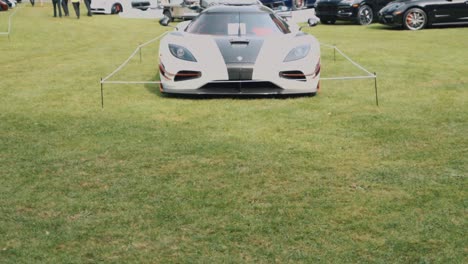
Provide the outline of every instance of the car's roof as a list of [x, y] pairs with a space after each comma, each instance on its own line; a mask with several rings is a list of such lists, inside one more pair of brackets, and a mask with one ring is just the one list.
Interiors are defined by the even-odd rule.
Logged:
[[216, 5], [218, 6], [213, 6], [203, 11], [202, 13], [272, 13], [272, 10], [262, 5]]

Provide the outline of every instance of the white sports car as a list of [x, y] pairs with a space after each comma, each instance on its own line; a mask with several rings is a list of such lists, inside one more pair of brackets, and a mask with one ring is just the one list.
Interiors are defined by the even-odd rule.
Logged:
[[91, 10], [93, 13], [110, 14], [117, 14], [123, 11], [123, 6], [129, 1], [127, 0], [92, 0], [91, 3]]
[[[179, 94], [247, 94], [315, 94], [319, 88], [320, 68], [320, 45], [316, 38], [310, 35], [303, 33], [297, 25], [289, 24], [270, 9], [255, 2], [255, 4], [220, 5], [209, 7], [193, 20], [180, 23], [174, 32], [168, 33], [160, 42], [159, 56], [160, 60], [159, 69], [161, 82], [160, 89], [162, 93]], [[163, 25], [168, 25], [168, 19], [164, 18], [159, 22]], [[317, 22], [310, 18], [309, 25], [314, 26]]]

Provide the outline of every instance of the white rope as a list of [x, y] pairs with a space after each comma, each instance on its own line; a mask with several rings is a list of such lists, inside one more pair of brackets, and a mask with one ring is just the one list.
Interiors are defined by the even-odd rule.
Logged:
[[22, 6], [20, 7], [16, 7], [14, 11], [9, 15], [8, 22], [8, 31], [6, 32], [0, 32], [0, 35], [5, 35], [9, 36], [11, 32], [12, 22], [11, 23], [12, 18], [16, 13], [18, 10], [22, 8]]
[[364, 71], [369, 74], [369, 76], [375, 77], [375, 74], [374, 74], [370, 72], [366, 69], [357, 63], [355, 62], [346, 55], [339, 49], [335, 47], [336, 50], [344, 57], [354, 65]]
[[359, 76], [343, 77], [330, 77], [320, 78], [320, 80], [343, 80], [360, 79], [373, 79], [377, 77], [373, 75], [371, 76]]
[[106, 81], [101, 83], [112, 84], [157, 84], [162, 83], [159, 81]]
[[322, 43], [320, 43], [321, 46], [325, 46], [331, 48], [335, 48], [336, 46], [328, 44]]
[[[355, 62], [350, 58], [334, 45], [324, 44], [326, 43], [319, 43], [323, 46], [324, 46], [335, 49], [338, 53], [339, 53], [346, 59], [355, 66], [368, 74], [369, 75], [365, 77], [369, 77], [376, 78], [376, 75], [370, 72], [362, 66]], [[328, 79], [326, 78], [320, 78], [323, 80]], [[348, 79], [351, 77], [342, 77]], [[327, 78], [330, 79], [332, 78]], [[335, 78], [334, 79], [335, 81]]]
[[[135, 56], [137, 52], [141, 50], [141, 48], [159, 39], [169, 32], [164, 32], [164, 33], [145, 43], [138, 46], [135, 50], [126, 61], [125, 61], [116, 69], [110, 74], [106, 77], [101, 80], [101, 84], [105, 82], [124, 67], [126, 66], [131, 59]], [[109, 83], [108, 81], [107, 83]]]
[[[162, 81], [106, 81], [128, 64], [130, 60], [134, 57], [141, 48], [159, 39], [169, 32], [164, 32], [164, 33], [145, 43], [138, 46], [128, 59], [122, 63], [119, 67], [106, 77], [101, 80], [101, 84], [155, 84], [160, 84]], [[351, 59], [334, 45], [320, 43], [320, 45], [335, 49], [337, 51], [346, 59], [353, 64], [353, 65], [367, 73], [369, 75], [363, 76], [359, 76], [337, 77], [323, 77], [319, 80], [343, 80], [366, 79], [374, 79], [378, 76], [370, 72], [360, 65]], [[208, 83], [252, 83], [265, 81], [267, 80], [220, 80], [218, 81], [212, 81]]]

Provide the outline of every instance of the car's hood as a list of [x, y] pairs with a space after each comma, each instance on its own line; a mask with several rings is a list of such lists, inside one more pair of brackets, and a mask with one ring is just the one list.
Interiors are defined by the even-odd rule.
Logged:
[[215, 37], [214, 39], [223, 57], [226, 64], [233, 63], [249, 63], [253, 64], [256, 60], [265, 40], [261, 38], [249, 37]]
[[318, 5], [334, 4], [338, 4], [343, 1], [341, 0], [319, 0], [315, 3]]
[[400, 8], [402, 8], [402, 6], [405, 6], [413, 2], [421, 1], [419, 0], [397, 0], [389, 3], [384, 7], [382, 8], [380, 12], [392, 12]]

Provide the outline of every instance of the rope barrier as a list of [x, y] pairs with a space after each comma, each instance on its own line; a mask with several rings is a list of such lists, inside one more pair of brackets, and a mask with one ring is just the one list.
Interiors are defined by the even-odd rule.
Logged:
[[330, 77], [320, 78], [320, 80], [346, 80], [363, 79], [373, 79], [376, 77], [372, 75], [373, 76], [359, 76], [343, 77]]
[[346, 59], [355, 66], [363, 71], [369, 75], [364, 76], [342, 77], [332, 77], [320, 78], [320, 80], [343, 80], [364, 79], [374, 79], [375, 94], [375, 98], [376, 106], [379, 106], [378, 93], [377, 78], [377, 74], [376, 72], [372, 73], [366, 69], [362, 66], [355, 62], [334, 45], [324, 44], [326, 43], [320, 43], [321, 45], [326, 47], [333, 48], [334, 52], [334, 60], [336, 61], [335, 55], [336, 51], [339, 53]]
[[[342, 55], [345, 58], [351, 63], [355, 66], [368, 74], [369, 75], [365, 78], [370, 77], [375, 78], [376, 76], [372, 73], [357, 63], [355, 62], [350, 58], [334, 45], [327, 44], [323, 43], [319, 43], [323, 46], [327, 47], [332, 48]], [[351, 77], [344, 77], [342, 78], [348, 79]], [[333, 81], [334, 80], [340, 77], [335, 77], [337, 78], [333, 78]], [[328, 79], [326, 78], [320, 78], [323, 80]], [[360, 77], [356, 77], [357, 80]], [[332, 78], [327, 78], [331, 80]]]
[[[169, 32], [164, 32], [164, 33], [145, 43], [138, 46], [135, 50], [126, 61], [124, 61], [121, 65], [105, 78], [101, 79], [101, 94], [102, 108], [103, 106], [103, 83], [110, 84], [160, 84], [162, 81], [107, 81], [129, 63], [130, 60], [140, 51], [140, 61], [141, 59], [141, 48], [152, 43], [157, 40], [158, 40]], [[321, 46], [329, 47], [334, 49], [334, 55], [336, 51], [343, 56], [347, 60], [356, 67], [361, 70], [368, 74], [367, 75], [361, 76], [354, 76], [332, 77], [321, 77], [320, 80], [345, 80], [368, 79], [375, 79], [375, 84], [376, 104], [378, 107], [377, 82], [377, 73], [372, 73], [354, 61], [348, 56], [334, 45], [320, 43]], [[225, 80], [221, 81], [212, 81], [209, 83], [251, 83], [258, 82], [258, 80]]]
[[22, 8], [22, 6], [20, 7], [16, 7], [14, 11], [9, 15], [8, 22], [8, 31], [6, 32], [0, 32], [0, 36], [5, 36], [5, 34], [9, 38], [11, 31], [12, 26], [12, 22], [11, 22], [13, 17], [18, 11], [18, 10]]
[[[169, 32], [164, 32], [164, 33], [145, 43], [138, 46], [132, 54], [118, 67], [110, 74], [101, 80], [101, 83], [114, 84], [158, 84], [162, 82], [158, 81], [121, 81], [123, 80], [115, 81], [108, 81], [108, 80], [128, 64], [131, 59], [139, 52], [141, 52], [141, 48], [146, 46], [159, 39]], [[369, 75], [363, 76], [354, 76], [332, 77], [321, 77], [321, 80], [344, 80], [363, 79], [367, 79], [376, 78], [376, 75], [375, 75], [354, 61], [352, 59], [339, 49], [336, 46], [322, 43], [320, 45], [331, 48], [335, 49], [339, 53], [346, 59], [355, 66], [363, 71]], [[224, 83], [233, 82], [258, 82], [254, 80], [243, 80], [241, 81], [211, 81], [214, 82], [220, 82]]]
[[146, 43], [139, 45], [126, 61], [125, 61], [116, 69], [110, 74], [106, 77], [101, 80], [101, 83], [111, 83], [106, 81], [119, 71], [128, 64], [131, 59], [140, 51], [141, 53], [141, 48], [142, 48], [151, 43], [157, 40], [158, 40], [166, 34], [169, 32], [165, 32], [151, 40], [146, 42]]

